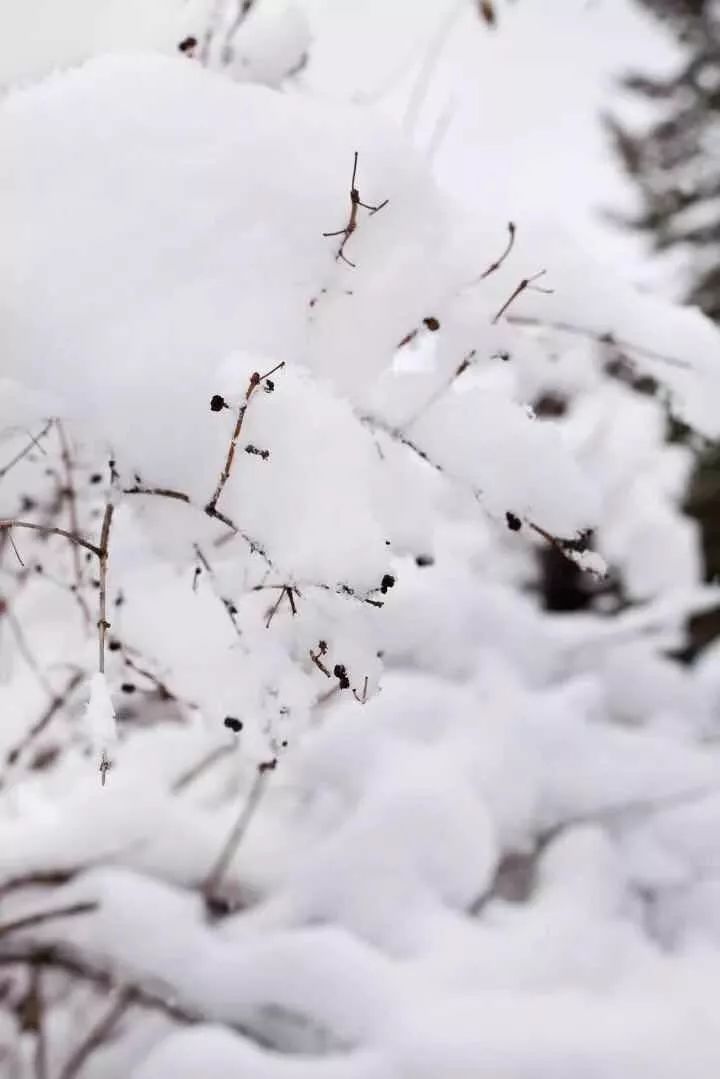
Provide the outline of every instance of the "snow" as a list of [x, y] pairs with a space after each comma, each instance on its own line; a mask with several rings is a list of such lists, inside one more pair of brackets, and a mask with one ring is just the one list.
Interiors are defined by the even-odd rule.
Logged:
[[98, 759], [104, 759], [117, 739], [117, 730], [116, 713], [104, 673], [96, 673], [92, 678], [90, 686], [90, 694], [85, 715], [85, 722], [88, 727], [90, 738], [94, 746]]
[[[97, 555], [77, 565], [62, 535], [13, 531], [24, 567], [0, 534], [3, 579], [0, 759], [0, 959], [14, 1003], [26, 987], [21, 949], [42, 948], [53, 1075], [81, 1040], [112, 986], [134, 986], [133, 1004], [86, 1063], [88, 1079], [228, 1076], [348, 1079], [576, 1079], [706, 1079], [720, 1064], [714, 995], [720, 972], [716, 838], [720, 822], [717, 648], [692, 667], [677, 664], [688, 616], [718, 605], [718, 587], [702, 584], [696, 535], [680, 509], [692, 451], [664, 442], [667, 407], [708, 436], [717, 435], [719, 333], [698, 315], [636, 292], [542, 225], [524, 225], [501, 268], [479, 281], [503, 246], [495, 205], [463, 211], [435, 184], [426, 161], [386, 119], [298, 91], [269, 89], [305, 31], [279, 14], [289, 51], [262, 46], [252, 72], [149, 54], [104, 56], [9, 93], [0, 105], [0, 309], [4, 330], [0, 406], [10, 429], [0, 445], [9, 462], [48, 413], [62, 418], [68, 453], [55, 427], [0, 479], [1, 519], [47, 520], [96, 542], [105, 504], [113, 499], [106, 675], [96, 674]], [[575, 615], [545, 612], [536, 593], [538, 555], [566, 548], [594, 588], [622, 585]], [[346, 250], [355, 268], [336, 259], [339, 240], [321, 235], [347, 223], [354, 152], [362, 202], [389, 204], [373, 215], [362, 207]], [[23, 1046], [17, 1074], [33, 1075], [35, 1039], [2, 1000], [0, 1029]], [[92, 901], [97, 910], [4, 933], [15, 916]], [[620, 352], [661, 385], [644, 397], [606, 369]], [[520, 281], [544, 267], [551, 294], [522, 290], [498, 318]], [[544, 417], [541, 400], [560, 395], [565, 413]], [[116, 763], [101, 785], [97, 750]], [[592, 528], [591, 550], [567, 547]]]

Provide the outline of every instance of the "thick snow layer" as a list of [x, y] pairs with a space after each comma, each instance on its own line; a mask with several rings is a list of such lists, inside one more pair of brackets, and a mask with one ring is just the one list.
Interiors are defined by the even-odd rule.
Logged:
[[[491, 213], [469, 222], [435, 189], [424, 164], [396, 133], [365, 113], [233, 81], [184, 58], [109, 57], [9, 95], [0, 106], [0, 386], [10, 430], [0, 444], [0, 519], [80, 531], [90, 548], [19, 527], [1, 528], [0, 963], [11, 979], [0, 1031], [19, 1042], [20, 1075], [33, 1075], [35, 1038], [25, 1023], [23, 947], [46, 968], [54, 1075], [76, 1047], [109, 983], [133, 987], [128, 1007], [87, 1062], [87, 1079], [252, 1076], [343, 1079], [708, 1079], [720, 1066], [714, 996], [720, 973], [718, 886], [720, 657], [711, 651], [697, 669], [677, 666], [687, 616], [718, 604], [718, 588], [700, 584], [695, 535], [678, 511], [691, 453], [664, 443], [665, 397], [642, 398], [604, 368], [619, 352], [670, 384], [669, 404], [710, 434], [718, 427], [718, 333], [698, 317], [637, 296], [529, 230], [497, 273], [481, 279], [504, 232]], [[588, 527], [600, 552], [569, 551], [597, 571], [605, 558], [623, 589], [590, 577], [609, 604], [566, 617], [539, 610], [535, 550], [559, 552]], [[97, 663], [98, 530], [108, 498], [116, 505], [110, 534], [106, 674], [87, 685]], [[354, 152], [359, 195], [379, 212], [361, 207], [342, 262], [332, 231], [347, 223]], [[98, 783], [95, 754], [117, 726], [107, 784]], [[514, 289], [545, 263], [551, 294]], [[554, 392], [566, 413], [544, 419], [541, 401]], [[53, 413], [65, 421], [34, 434], [33, 418]]]

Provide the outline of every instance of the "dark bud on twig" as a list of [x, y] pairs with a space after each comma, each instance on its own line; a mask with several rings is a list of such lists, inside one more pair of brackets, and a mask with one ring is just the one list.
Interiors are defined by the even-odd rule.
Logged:
[[492, 0], [479, 0], [478, 7], [480, 16], [481, 16], [488, 26], [493, 27], [496, 25], [497, 19], [494, 7]]
[[509, 511], [505, 513], [507, 526], [512, 531], [517, 532], [521, 530], [522, 524], [520, 517]]
[[198, 44], [197, 39], [193, 36], [188, 36], [178, 44], [178, 50], [182, 53], [191, 56], [191, 58]]
[[101, 483], [103, 479], [102, 475], [98, 473], [95, 473], [90, 476], [90, 484], [97, 484]]
[[434, 558], [430, 555], [425, 554], [421, 554], [416, 557], [415, 561], [417, 566], [421, 568], [428, 567], [434, 565]]
[[395, 584], [395, 577], [389, 574], [385, 574], [382, 579], [380, 589], [383, 594], [387, 593], [388, 589], [392, 588]]
[[255, 455], [261, 457], [263, 460], [268, 461], [270, 454], [268, 449], [261, 449], [249, 443], [245, 448], [245, 452], [251, 455]]
[[436, 332], [440, 327], [440, 321], [435, 317], [431, 316], [423, 319], [423, 323], [428, 330], [432, 332]]
[[230, 406], [227, 403], [221, 395], [216, 394], [211, 397], [210, 405], [211, 411], [218, 412]]
[[265, 392], [270, 393], [274, 392], [275, 386], [274, 381], [268, 378], [265, 382], [264, 387]]
[[336, 664], [333, 670], [333, 674], [339, 680], [339, 688], [342, 690], [347, 689], [351, 686], [348, 678], [346, 668], [344, 664]]
[[243, 727], [242, 721], [232, 716], [226, 716], [223, 722], [225, 727], [229, 729], [235, 733], [239, 733]]
[[136, 686], [132, 683], [123, 683], [121, 686], [121, 691], [126, 694], [133, 694], [136, 690]]

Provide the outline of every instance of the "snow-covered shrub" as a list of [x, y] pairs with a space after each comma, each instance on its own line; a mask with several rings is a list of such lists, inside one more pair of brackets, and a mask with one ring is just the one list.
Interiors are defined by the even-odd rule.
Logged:
[[[488, 211], [470, 221], [443, 198], [412, 148], [366, 113], [232, 81], [188, 57], [109, 57], [9, 94], [0, 107], [0, 401], [6, 458], [0, 459], [1, 655], [0, 799], [0, 1065], [16, 1075], [175, 1077], [240, 1075], [347, 1079], [708, 1077], [720, 1062], [711, 990], [720, 974], [720, 935], [713, 864], [718, 822], [717, 659], [683, 671], [665, 655], [681, 644], [684, 617], [718, 599], [698, 583], [692, 540], [674, 508], [687, 460], [662, 441], [662, 406], [605, 377], [602, 352], [612, 344], [639, 370], [663, 378], [669, 407], [705, 436], [718, 432], [719, 337], [699, 315], [632, 294], [542, 230], [509, 230]], [[549, 545], [600, 579], [606, 558], [623, 572], [632, 603], [613, 619], [595, 611], [569, 620], [545, 615], [527, 593], [536, 545]], [[531, 403], [565, 385], [574, 407], [560, 420], [535, 417]]]

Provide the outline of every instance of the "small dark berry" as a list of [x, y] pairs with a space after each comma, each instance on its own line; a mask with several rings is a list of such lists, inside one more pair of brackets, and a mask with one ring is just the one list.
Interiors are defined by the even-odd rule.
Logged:
[[121, 646], [120, 642], [114, 640], [109, 643], [108, 647], [111, 652], [116, 652], [120, 650]]
[[98, 473], [95, 473], [90, 476], [90, 484], [97, 484], [101, 483], [103, 479], [102, 475]]
[[134, 693], [136, 690], [136, 686], [132, 683], [123, 683], [121, 686], [121, 690], [123, 693], [130, 694]]
[[436, 332], [440, 328], [440, 324], [439, 320], [435, 317], [431, 316], [423, 319], [423, 322], [427, 329], [432, 332]]
[[242, 721], [232, 716], [226, 716], [223, 722], [225, 727], [236, 733], [240, 732], [243, 727]]
[[426, 554], [421, 554], [416, 557], [415, 561], [417, 566], [422, 568], [427, 567], [434, 565], [434, 560], [433, 556]]
[[267, 379], [265, 382], [264, 388], [267, 393], [272, 393], [275, 388], [275, 384], [271, 379]]
[[189, 36], [179, 43], [178, 48], [179, 51], [186, 54], [192, 52], [197, 47], [198, 43], [197, 39], [193, 36]]
[[509, 529], [516, 532], [521, 530], [522, 522], [518, 516], [509, 511], [506, 514], [506, 522]]
[[339, 679], [342, 679], [346, 677], [346, 669], [345, 665], [341, 664], [335, 664], [333, 671], [334, 676]]
[[221, 395], [216, 394], [212, 396], [210, 404], [211, 411], [218, 412], [228, 407], [227, 403]]
[[395, 584], [395, 577], [389, 574], [385, 574], [382, 579], [380, 588], [382, 593], [385, 594], [387, 593], [388, 589], [392, 588]]
[[342, 690], [348, 689], [351, 685], [347, 676], [344, 676], [339, 679], [339, 688]]

